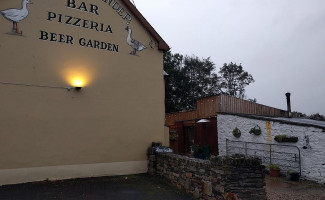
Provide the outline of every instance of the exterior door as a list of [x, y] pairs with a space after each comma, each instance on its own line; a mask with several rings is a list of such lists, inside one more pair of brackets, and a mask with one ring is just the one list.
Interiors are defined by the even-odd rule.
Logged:
[[191, 151], [191, 147], [194, 143], [194, 127], [192, 126], [187, 126], [189, 127], [184, 127], [184, 153], [190, 153]]

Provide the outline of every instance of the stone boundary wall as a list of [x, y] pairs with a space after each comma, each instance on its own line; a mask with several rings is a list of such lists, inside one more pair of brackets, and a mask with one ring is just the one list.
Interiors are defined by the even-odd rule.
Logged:
[[237, 155], [230, 157], [213, 157], [209, 160], [204, 160], [187, 157], [169, 153], [162, 153], [154, 154], [149, 152], [149, 163], [148, 174], [156, 174], [164, 177], [171, 181], [171, 183], [179, 188], [183, 188], [196, 199], [209, 200], [217, 200], [232, 199], [231, 196], [235, 196], [242, 200], [266, 200], [265, 183], [265, 169], [260, 160], [256, 158], [250, 158]]

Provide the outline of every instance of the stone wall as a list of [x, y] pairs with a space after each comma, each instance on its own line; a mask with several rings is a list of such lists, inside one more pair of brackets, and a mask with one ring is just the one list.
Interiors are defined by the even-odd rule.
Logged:
[[[218, 114], [217, 118], [218, 124], [218, 139], [219, 153], [221, 156], [226, 154], [226, 139], [233, 141], [275, 144], [282, 145], [289, 145], [289, 147], [285, 147], [285, 149], [279, 149], [280, 151], [284, 150], [290, 152], [296, 147], [300, 148], [301, 158], [301, 178], [314, 181], [321, 183], [325, 183], [325, 161], [324, 157], [325, 153], [325, 133], [323, 129], [309, 126], [291, 124], [263, 119], [254, 119], [247, 117], [230, 114]], [[279, 143], [274, 140], [274, 136], [284, 134], [288, 136], [294, 136], [298, 137], [298, 143]], [[249, 134], [250, 129], [257, 125], [261, 128], [261, 135]], [[237, 138], [233, 136], [232, 131], [237, 127], [241, 132], [241, 137]], [[254, 152], [254, 155], [260, 154], [261, 157], [266, 157], [269, 155], [262, 155], [263, 151]], [[250, 148], [263, 148], [257, 145]], [[290, 167], [293, 163], [286, 163], [286, 165]], [[285, 175], [287, 169], [281, 169]], [[294, 159], [293, 156], [283, 159]], [[272, 161], [276, 163], [281, 161]]]
[[149, 154], [149, 174], [156, 174], [164, 177], [171, 181], [171, 183], [181, 189], [181, 188], [185, 189], [187, 193], [198, 199], [211, 200], [223, 200], [230, 196], [235, 195], [240, 199], [245, 200], [262, 200], [266, 199], [264, 176], [264, 166], [261, 165], [261, 161], [256, 158], [249, 158], [237, 155], [232, 157], [213, 157], [209, 160], [203, 160], [167, 153], [160, 154]]

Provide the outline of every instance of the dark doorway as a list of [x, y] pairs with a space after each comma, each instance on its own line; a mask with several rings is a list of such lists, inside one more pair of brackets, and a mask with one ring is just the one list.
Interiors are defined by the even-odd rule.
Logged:
[[184, 153], [191, 153], [191, 147], [194, 143], [194, 126], [187, 126], [189, 127], [184, 127]]

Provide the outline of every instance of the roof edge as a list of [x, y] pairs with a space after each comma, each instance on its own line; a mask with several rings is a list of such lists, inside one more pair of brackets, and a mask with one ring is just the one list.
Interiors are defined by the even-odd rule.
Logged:
[[158, 42], [158, 49], [163, 51], [167, 51], [171, 49], [170, 48], [169, 46], [155, 30], [145, 18], [132, 3], [128, 0], [121, 0], [132, 13], [140, 22], [149, 32]]
[[294, 125], [298, 126], [311, 127], [321, 129], [322, 129], [324, 132], [325, 128], [324, 126], [317, 125], [315, 124], [311, 124], [300, 122], [298, 122], [288, 121], [280, 119], [275, 119], [279, 117], [273, 117], [258, 115], [253, 115], [237, 113], [219, 112], [218, 111], [217, 115], [230, 115], [242, 117], [258, 120], [272, 121], [275, 122], [286, 124]]

